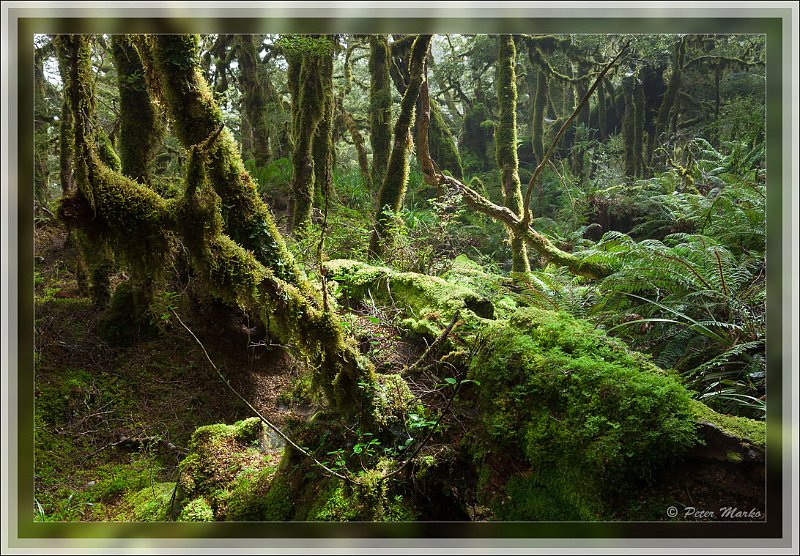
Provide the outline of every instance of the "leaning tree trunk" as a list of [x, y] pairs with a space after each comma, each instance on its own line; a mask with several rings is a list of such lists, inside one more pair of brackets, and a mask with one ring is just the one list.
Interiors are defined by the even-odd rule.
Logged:
[[391, 133], [392, 99], [390, 68], [391, 58], [388, 41], [386, 35], [371, 35], [370, 40], [370, 58], [369, 62], [370, 78], [370, 110], [369, 114], [370, 142], [372, 150], [372, 165], [371, 178], [373, 184], [382, 184], [385, 175], [391, 149]]
[[[252, 252], [223, 233], [223, 200], [211, 183], [220, 176], [220, 158], [226, 155], [237, 159], [227, 161], [227, 168], [242, 166], [238, 153], [229, 149], [230, 138], [221, 127], [212, 128], [208, 136], [191, 145], [186, 180], [186, 192], [182, 198], [168, 200], [107, 166], [98, 155], [91, 116], [94, 112], [93, 98], [87, 84], [91, 82], [91, 36], [68, 36], [63, 40], [71, 53], [69, 92], [75, 121], [76, 181], [83, 196], [74, 203], [73, 219], [93, 228], [109, 242], [125, 260], [148, 267], [164, 263], [170, 233], [174, 233], [190, 252], [194, 268], [211, 293], [260, 315], [282, 342], [292, 345], [306, 358], [314, 372], [314, 382], [323, 389], [333, 408], [346, 419], [358, 418], [363, 430], [374, 423], [370, 384], [374, 383], [374, 368], [360, 355], [355, 341], [346, 337], [335, 315], [318, 307], [315, 298], [281, 277], [294, 263], [286, 252], [286, 258], [274, 258], [269, 266], [262, 264]], [[203, 97], [211, 92], [197, 70], [197, 78], [171, 90], [172, 99], [185, 99], [185, 116], [176, 117], [176, 128], [191, 118], [197, 126], [206, 123], [202, 116], [213, 116], [216, 105]], [[196, 52], [191, 48], [170, 47], [175, 40], [185, 44], [196, 43], [196, 38], [165, 36], [157, 39], [167, 41], [160, 50], [162, 70], [168, 53], [169, 63], [181, 68], [196, 68]], [[243, 171], [234, 175], [245, 197], [249, 188], [249, 176]], [[220, 190], [230, 192], [231, 184], [225, 184]]]
[[431, 35], [420, 35], [414, 40], [409, 67], [410, 77], [401, 105], [401, 109], [394, 130], [394, 141], [385, 176], [379, 193], [374, 228], [371, 235], [369, 247], [370, 257], [381, 257], [383, 250], [383, 245], [392, 216], [386, 211], [396, 212], [402, 207], [409, 173], [408, 155], [410, 148], [410, 131], [414, 118], [415, 109], [423, 79], [424, 60], [431, 41]]
[[[516, 61], [516, 52], [513, 35], [500, 35], [499, 40], [499, 50], [496, 77], [496, 82], [500, 113], [495, 136], [497, 165], [500, 169], [504, 205], [520, 218], [523, 213], [523, 203], [518, 165], [516, 125], [516, 103], [517, 97], [515, 65]], [[512, 256], [512, 272], [529, 272], [530, 268], [524, 240], [509, 228]]]
[[348, 112], [340, 105], [339, 108], [339, 118], [341, 123], [348, 131], [351, 136], [356, 152], [360, 170], [365, 187], [370, 191], [372, 190], [372, 178], [366, 149], [364, 143], [363, 137], [352, 115]]

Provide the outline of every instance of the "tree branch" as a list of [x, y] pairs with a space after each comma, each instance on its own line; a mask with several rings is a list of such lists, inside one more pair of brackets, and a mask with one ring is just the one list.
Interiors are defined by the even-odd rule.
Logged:
[[579, 104], [570, 116], [564, 123], [559, 130], [548, 149], [534, 171], [530, 181], [528, 185], [524, 200], [524, 215], [521, 223], [522, 227], [527, 229], [531, 221], [530, 201], [534, 188], [537, 179], [545, 167], [549, 159], [562, 137], [573, 121], [588, 103], [591, 96], [600, 84], [605, 76], [631, 44], [629, 40], [620, 50], [617, 54], [603, 69], [599, 74]]

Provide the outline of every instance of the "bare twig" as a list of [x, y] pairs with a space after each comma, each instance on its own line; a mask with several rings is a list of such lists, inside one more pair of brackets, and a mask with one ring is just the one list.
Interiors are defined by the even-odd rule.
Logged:
[[175, 311], [171, 311], [178, 321], [189, 333], [199, 345], [212, 367], [223, 382], [259, 419], [283, 439], [288, 444], [311, 460], [316, 465], [325, 471], [329, 475], [340, 479], [352, 484], [359, 484], [351, 477], [337, 472], [331, 469], [319, 461], [307, 451], [298, 445], [279, 428], [262, 415], [257, 409], [236, 390], [224, 376], [212, 360], [203, 344], [188, 326], [183, 322]]
[[554, 138], [548, 149], [535, 169], [528, 185], [524, 201], [524, 211], [521, 225], [526, 228], [530, 225], [531, 220], [530, 201], [535, 184], [537, 179], [545, 167], [550, 157], [566, 131], [577, 116], [584, 108], [587, 104], [591, 96], [600, 84], [605, 76], [631, 44], [629, 40], [620, 50], [617, 54], [603, 69], [599, 74], [578, 105], [561, 127]]

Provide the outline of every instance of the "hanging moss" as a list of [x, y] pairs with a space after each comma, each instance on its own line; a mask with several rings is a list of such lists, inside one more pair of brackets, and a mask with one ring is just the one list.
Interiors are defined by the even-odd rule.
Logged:
[[432, 37], [428, 35], [420, 35], [414, 41], [410, 63], [410, 80], [402, 100], [400, 113], [394, 128], [394, 141], [387, 168], [378, 197], [377, 210], [375, 217], [375, 227], [370, 237], [369, 252], [372, 257], [380, 257], [383, 249], [383, 241], [389, 226], [389, 216], [386, 212], [387, 207], [391, 212], [397, 212], [401, 207], [404, 199], [409, 170], [408, 161], [408, 153], [411, 146], [410, 131], [414, 118], [415, 107], [423, 79], [424, 60]]
[[[519, 173], [519, 166], [517, 154], [516, 119], [516, 106], [517, 96], [515, 67], [516, 63], [516, 51], [513, 35], [502, 35], [498, 37], [499, 49], [496, 76], [496, 83], [500, 112], [498, 126], [495, 132], [496, 154], [497, 163], [500, 170], [503, 194], [505, 206], [521, 217], [523, 213], [523, 203]], [[509, 232], [512, 252], [512, 271], [517, 272], [528, 272], [530, 268], [524, 241], [514, 233]]]
[[[208, 154], [209, 180], [221, 199], [226, 232], [236, 242], [253, 252], [257, 260], [272, 270], [278, 278], [297, 285], [307, 295], [314, 296], [313, 289], [299, 270], [276, 226], [269, 210], [258, 194], [254, 180], [244, 168], [235, 142], [227, 129], [223, 129]], [[154, 46], [154, 60], [165, 90], [165, 96], [177, 136], [186, 148], [203, 142], [222, 125], [222, 114], [207, 84], [201, 75], [198, 59], [198, 37], [194, 35], [157, 35]]]
[[112, 35], [112, 52], [118, 77], [120, 120], [119, 151], [122, 173], [140, 183], [146, 184], [150, 182], [149, 169], [150, 164], [160, 143], [161, 128], [156, 109], [150, 97], [145, 77], [145, 69], [129, 35]]
[[685, 59], [686, 47], [686, 36], [681, 36], [675, 44], [673, 49], [673, 53], [670, 78], [654, 125], [654, 130], [648, 139], [647, 166], [650, 167], [652, 163], [655, 141], [665, 132], [672, 116], [673, 108], [676, 104], [677, 99], [681, 84]]
[[242, 94], [242, 103], [243, 121], [249, 125], [248, 136], [250, 147], [249, 157], [253, 158], [257, 167], [261, 167], [267, 165], [270, 159], [270, 142], [268, 116], [266, 108], [268, 96], [258, 71], [259, 60], [256, 45], [256, 35], [238, 35], [235, 40], [237, 59], [239, 65]]
[[372, 183], [381, 184], [384, 178], [391, 148], [391, 133], [392, 101], [391, 80], [389, 69], [391, 59], [389, 49], [388, 38], [384, 35], [371, 35], [369, 39], [370, 49], [369, 69], [370, 73], [370, 106], [369, 117], [370, 139], [372, 151]]

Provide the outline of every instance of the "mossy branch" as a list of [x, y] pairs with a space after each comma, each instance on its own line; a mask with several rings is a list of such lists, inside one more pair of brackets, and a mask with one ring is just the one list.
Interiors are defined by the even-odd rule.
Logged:
[[594, 92], [601, 83], [606, 75], [630, 46], [630, 41], [627, 41], [613, 59], [606, 64], [583, 97], [581, 101], [559, 130], [542, 158], [539, 162], [532, 175], [526, 191], [524, 202], [524, 214], [522, 220], [523, 227], [527, 228], [531, 221], [530, 201], [537, 180], [544, 169], [550, 157], [566, 131], [574, 120], [581, 112], [588, 103], [590, 98]]

